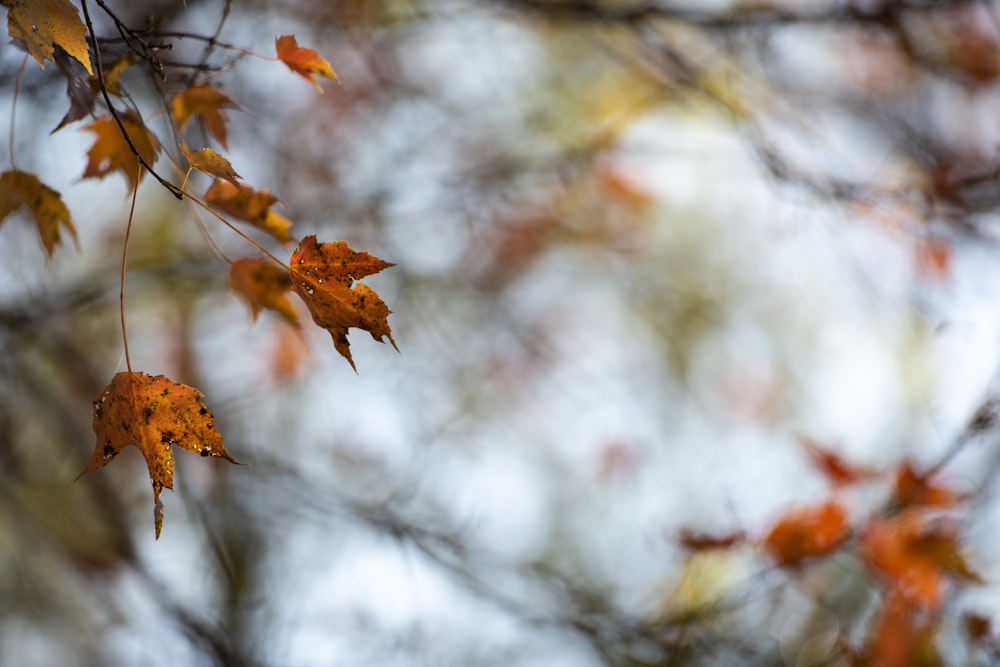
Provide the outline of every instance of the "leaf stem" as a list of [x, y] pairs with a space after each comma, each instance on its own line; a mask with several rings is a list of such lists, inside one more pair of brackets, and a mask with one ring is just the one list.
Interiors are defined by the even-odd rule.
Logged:
[[[130, 358], [125, 315], [125, 283], [128, 247], [134, 216], [137, 198], [138, 188], [133, 188], [132, 198], [129, 215], [124, 238], [122, 256], [120, 275], [120, 294], [119, 292], [121, 331], [122, 329], [124, 351], [127, 369], [131, 374], [132, 370]], [[141, 176], [142, 165], [137, 166], [138, 176]]]

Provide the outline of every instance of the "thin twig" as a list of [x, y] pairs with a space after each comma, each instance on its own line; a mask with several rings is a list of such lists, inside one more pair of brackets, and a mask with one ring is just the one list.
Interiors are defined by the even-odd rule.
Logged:
[[182, 191], [159, 175], [146, 161], [135, 146], [119, 114], [114, 107], [109, 95], [103, 73], [103, 67], [100, 50], [97, 46], [97, 36], [90, 15], [87, 0], [80, 0], [88, 30], [94, 43], [96, 71], [102, 95], [108, 107], [110, 114], [117, 124], [131, 151], [141, 166], [147, 170], [158, 182], [179, 199], [183, 199]]

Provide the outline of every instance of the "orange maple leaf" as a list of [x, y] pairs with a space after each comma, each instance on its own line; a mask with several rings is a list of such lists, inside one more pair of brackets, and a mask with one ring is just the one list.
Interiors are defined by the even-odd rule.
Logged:
[[228, 116], [225, 109], [239, 109], [235, 102], [217, 88], [212, 86], [194, 86], [175, 96], [172, 100], [171, 105], [179, 130], [182, 131], [189, 120], [193, 117], [199, 118], [211, 136], [215, 138], [223, 147], [227, 148], [227, 132]]
[[25, 44], [29, 53], [37, 60], [44, 70], [45, 59], [53, 60], [54, 47], [58, 46], [84, 66], [89, 74], [93, 74], [87, 39], [87, 30], [80, 18], [78, 10], [68, 0], [7, 0], [3, 3], [8, 6], [8, 30], [10, 37]]
[[294, 72], [305, 78], [313, 84], [320, 93], [324, 92], [323, 89], [315, 79], [313, 75], [317, 75], [339, 81], [329, 62], [324, 59], [314, 50], [298, 46], [296, 38], [290, 35], [277, 37], [275, 42], [277, 57], [283, 62]]
[[229, 182], [220, 179], [213, 182], [204, 196], [206, 202], [232, 216], [249, 223], [267, 232], [283, 243], [289, 244], [291, 240], [290, 229], [292, 221], [272, 210], [271, 206], [279, 200], [266, 190], [257, 191], [246, 185]]
[[[88, 162], [82, 178], [103, 178], [115, 170], [121, 170], [130, 184], [129, 192], [133, 191], [138, 184], [140, 176], [138, 172], [139, 163], [113, 117], [105, 114], [83, 129], [96, 133], [96, 140], [88, 152]], [[123, 124], [137, 151], [148, 165], [156, 161], [161, 146], [155, 135], [147, 129], [136, 114], [130, 111], [119, 114]]]
[[787, 513], [776, 523], [764, 540], [764, 548], [778, 565], [785, 567], [796, 566], [808, 559], [824, 556], [833, 552], [849, 537], [851, 530], [846, 509], [837, 502], [828, 501], [818, 506], [795, 510]]
[[375, 340], [382, 342], [385, 337], [398, 351], [386, 318], [391, 312], [379, 296], [367, 286], [353, 282], [395, 265], [367, 253], [354, 251], [343, 241], [318, 243], [315, 234], [304, 238], [291, 254], [290, 271], [293, 288], [306, 304], [315, 322], [330, 332], [336, 349], [355, 369], [347, 336], [349, 328], [360, 328], [369, 332]]
[[255, 258], [245, 258], [233, 261], [230, 268], [229, 284], [236, 293], [248, 303], [252, 311], [252, 316], [255, 321], [261, 310], [266, 308], [274, 311], [290, 324], [296, 327], [300, 326], [297, 314], [288, 296], [293, 286], [288, 272], [267, 260]]
[[206, 148], [198, 150], [190, 150], [186, 144], [182, 143], [180, 149], [193, 168], [238, 186], [241, 178], [232, 166], [229, 160], [210, 148]]
[[119, 372], [94, 403], [93, 427], [97, 440], [95, 450], [80, 476], [105, 465], [127, 446], [133, 445], [141, 451], [146, 461], [154, 492], [154, 519], [157, 539], [162, 527], [163, 507], [159, 494], [163, 488], [172, 489], [174, 462], [171, 447], [176, 445], [204, 456], [220, 457], [235, 463], [225, 448], [221, 434], [215, 428], [213, 415], [203, 403], [204, 395], [196, 389], [173, 381], [161, 375], [155, 377], [141, 372]]
[[49, 257], [51, 256], [56, 245], [60, 240], [60, 225], [64, 226], [76, 241], [76, 229], [72, 222], [70, 213], [58, 192], [45, 185], [33, 174], [16, 170], [9, 170], [0, 174], [0, 225], [9, 214], [24, 206], [30, 210], [35, 220], [40, 238]]

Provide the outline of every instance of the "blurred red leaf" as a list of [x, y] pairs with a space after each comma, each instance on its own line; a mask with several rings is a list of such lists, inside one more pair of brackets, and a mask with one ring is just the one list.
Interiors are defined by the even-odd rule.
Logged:
[[914, 260], [917, 273], [922, 276], [939, 282], [947, 280], [950, 276], [952, 257], [951, 245], [945, 240], [937, 237], [931, 237], [922, 240], [917, 246]]
[[799, 439], [809, 456], [812, 463], [828, 480], [835, 487], [845, 486], [871, 479], [879, 473], [873, 469], [849, 464], [838, 454], [814, 440], [805, 436], [800, 436]]

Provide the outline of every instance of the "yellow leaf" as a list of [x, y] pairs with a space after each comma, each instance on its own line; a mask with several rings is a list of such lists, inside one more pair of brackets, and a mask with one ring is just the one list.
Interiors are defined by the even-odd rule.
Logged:
[[[104, 66], [102, 72], [105, 85], [108, 93], [120, 97], [122, 93], [120, 85], [121, 76], [124, 71], [134, 63], [134, 55], [127, 52], [124, 56], [110, 64]], [[100, 90], [99, 78], [93, 75], [90, 79], [91, 86], [95, 92]]]
[[93, 74], [87, 39], [87, 30], [80, 18], [78, 10], [66, 0], [8, 0], [8, 30], [11, 37], [22, 41], [26, 44], [28, 51], [44, 69], [44, 61], [53, 59], [54, 45], [59, 46], [84, 66], [89, 74]]
[[9, 170], [0, 174], [0, 223], [11, 213], [23, 206], [28, 207], [35, 219], [40, 237], [48, 255], [51, 256], [55, 246], [60, 240], [60, 225], [64, 226], [76, 241], [76, 231], [71, 219], [70, 213], [58, 192], [45, 185], [33, 174], [16, 170]]
[[217, 178], [225, 180], [237, 186], [240, 177], [226, 158], [209, 148], [193, 151], [188, 148], [186, 144], [182, 144], [180, 148], [192, 167]]

